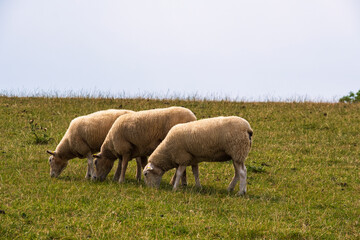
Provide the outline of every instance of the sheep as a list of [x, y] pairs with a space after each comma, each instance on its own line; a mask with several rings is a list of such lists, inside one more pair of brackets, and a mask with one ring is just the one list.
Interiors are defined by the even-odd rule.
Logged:
[[[135, 157], [146, 157], [150, 155], [166, 136], [170, 129], [177, 124], [186, 122], [195, 121], [196, 117], [193, 112], [186, 108], [180, 107], [171, 107], [165, 108], [141, 111], [119, 117], [114, 123], [107, 136], [102, 146], [99, 154], [94, 155], [95, 159], [95, 171], [96, 173], [93, 178], [103, 181], [106, 177], [111, 169], [115, 160], [118, 158], [122, 161], [122, 165], [119, 183], [124, 182], [127, 165], [129, 160]], [[183, 184], [186, 184], [186, 180], [183, 176]]]
[[[81, 158], [87, 157], [88, 161], [88, 166], [86, 176], [87, 179], [91, 178], [94, 173], [93, 160], [92, 154], [100, 151], [101, 146], [107, 134], [115, 120], [119, 117], [119, 116], [134, 112], [130, 110], [120, 110], [111, 109], [100, 111], [87, 115], [78, 117], [72, 120], [64, 136], [54, 151], [46, 150], [51, 156], [49, 157], [50, 171], [50, 177], [58, 177], [67, 165], [69, 160], [76, 157]], [[137, 176], [141, 176], [141, 168], [137, 167], [138, 171]], [[136, 159], [138, 163], [141, 159]]]
[[[163, 174], [167, 171], [173, 168], [177, 168], [175, 182], [172, 190], [176, 190], [182, 173], [186, 167], [190, 165], [195, 166], [199, 163], [204, 161], [209, 162], [220, 162], [227, 161], [232, 159], [235, 172], [235, 174], [228, 188], [229, 193], [233, 190], [240, 179], [240, 189], [237, 195], [244, 195], [246, 192], [246, 183], [247, 171], [244, 162], [251, 148], [253, 130], [251, 129], [250, 125], [245, 119], [234, 116], [228, 117], [219, 117], [200, 120], [193, 122], [180, 124], [172, 128], [164, 140], [150, 156], [147, 164], [143, 171], [143, 173], [146, 185], [153, 187], [159, 187]], [[198, 171], [196, 168], [193, 172], [195, 177], [196, 185], [200, 185], [198, 178]]]

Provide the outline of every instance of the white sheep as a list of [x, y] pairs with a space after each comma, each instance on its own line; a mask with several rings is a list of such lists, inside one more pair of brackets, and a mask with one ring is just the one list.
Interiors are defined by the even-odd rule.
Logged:
[[[177, 125], [172, 128], [164, 140], [151, 155], [146, 166], [143, 171], [145, 182], [148, 186], [158, 187], [165, 172], [173, 168], [177, 168], [175, 181], [173, 189], [176, 190], [181, 176], [185, 168], [190, 165], [195, 166], [199, 163], [204, 161], [209, 162], [220, 162], [227, 161], [232, 159], [235, 172], [235, 174], [228, 188], [231, 192], [240, 179], [240, 190], [237, 194], [242, 195], [246, 193], [246, 183], [247, 171], [244, 162], [250, 150], [251, 144], [252, 130], [248, 122], [244, 119], [239, 117], [232, 116], [230, 117], [220, 117], [205, 119]], [[194, 173], [196, 185], [200, 186], [197, 169], [194, 169]]]
[[[102, 146], [99, 154], [94, 155], [95, 159], [95, 165], [96, 173], [94, 177], [101, 181], [105, 179], [112, 167], [116, 159], [119, 158], [119, 165], [122, 160], [121, 176], [120, 174], [119, 184], [124, 181], [128, 161], [135, 157], [146, 157], [150, 155], [166, 136], [170, 129], [177, 124], [196, 120], [196, 116], [189, 109], [181, 107], [170, 107], [168, 108], [157, 109], [141, 111], [119, 117], [114, 123], [107, 136]], [[183, 184], [187, 181], [184, 179]]]
[[[115, 121], [119, 116], [134, 112], [129, 110], [120, 110], [110, 109], [108, 110], [99, 111], [88, 115], [78, 117], [72, 120], [64, 136], [54, 151], [47, 150], [47, 153], [52, 154], [49, 158], [50, 172], [51, 177], [58, 177], [67, 165], [69, 160], [76, 157], [81, 158], [87, 157], [88, 161], [88, 166], [85, 178], [91, 178], [94, 173], [93, 160], [92, 154], [100, 151], [101, 146], [108, 132]], [[138, 174], [141, 178], [141, 166]], [[136, 161], [139, 162], [140, 158]]]

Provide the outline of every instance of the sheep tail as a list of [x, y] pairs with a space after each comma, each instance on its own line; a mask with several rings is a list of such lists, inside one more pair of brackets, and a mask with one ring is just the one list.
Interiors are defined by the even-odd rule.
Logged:
[[250, 143], [250, 148], [252, 144], [252, 138], [253, 132], [250, 128], [248, 131], [248, 132]]

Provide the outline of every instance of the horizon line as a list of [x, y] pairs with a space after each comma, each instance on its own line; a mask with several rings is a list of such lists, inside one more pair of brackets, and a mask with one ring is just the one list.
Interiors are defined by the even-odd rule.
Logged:
[[238, 96], [234, 97], [225, 94], [215, 93], [201, 94], [197, 92], [188, 93], [170, 92], [169, 89], [166, 93], [145, 91], [136, 93], [127, 93], [123, 90], [116, 94], [109, 91], [101, 91], [95, 90], [91, 91], [83, 89], [81, 90], [46, 90], [38, 89], [30, 91], [28, 90], [21, 90], [0, 90], [0, 97], [16, 97], [53, 98], [77, 98], [110, 99], [141, 99], [164, 100], [210, 101], [246, 102], [292, 102], [303, 103], [307, 102], [320, 103], [339, 103], [340, 97], [332, 97], [332, 100], [323, 98], [321, 97], [313, 98], [307, 95], [296, 95], [289, 97], [272, 96], [268, 95], [253, 97], [242, 97]]

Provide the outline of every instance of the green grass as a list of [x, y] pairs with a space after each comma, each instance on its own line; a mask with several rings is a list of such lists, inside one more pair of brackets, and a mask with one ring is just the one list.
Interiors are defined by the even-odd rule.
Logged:
[[[184, 239], [243, 239], [247, 238], [274, 239], [360, 239], [360, 104], [326, 103], [251, 103], [220, 101], [149, 100], [145, 99], [31, 98], [0, 97], [0, 239]], [[49, 172], [47, 149], [53, 150], [65, 132], [72, 118], [102, 109], [119, 108], [138, 110], [172, 106], [183, 106], [192, 110], [199, 119], [224, 115], [236, 115], [248, 119], [254, 131], [253, 146], [246, 163], [248, 170], [248, 194], [244, 197], [226, 193], [226, 189], [233, 175], [233, 166], [229, 163], [200, 163], [200, 176], [203, 189], [196, 190], [190, 168], [188, 172], [188, 186], [173, 193], [169, 184], [173, 171], [165, 174], [159, 190], [146, 188], [144, 183], [137, 184], [135, 178], [135, 161], [130, 161], [125, 184], [120, 185], [111, 181], [114, 169], [105, 182], [95, 183], [85, 180], [86, 160], [72, 159], [59, 179], [50, 179]], [[29, 120], [46, 129], [47, 137], [54, 139], [45, 144], [36, 144]]]

